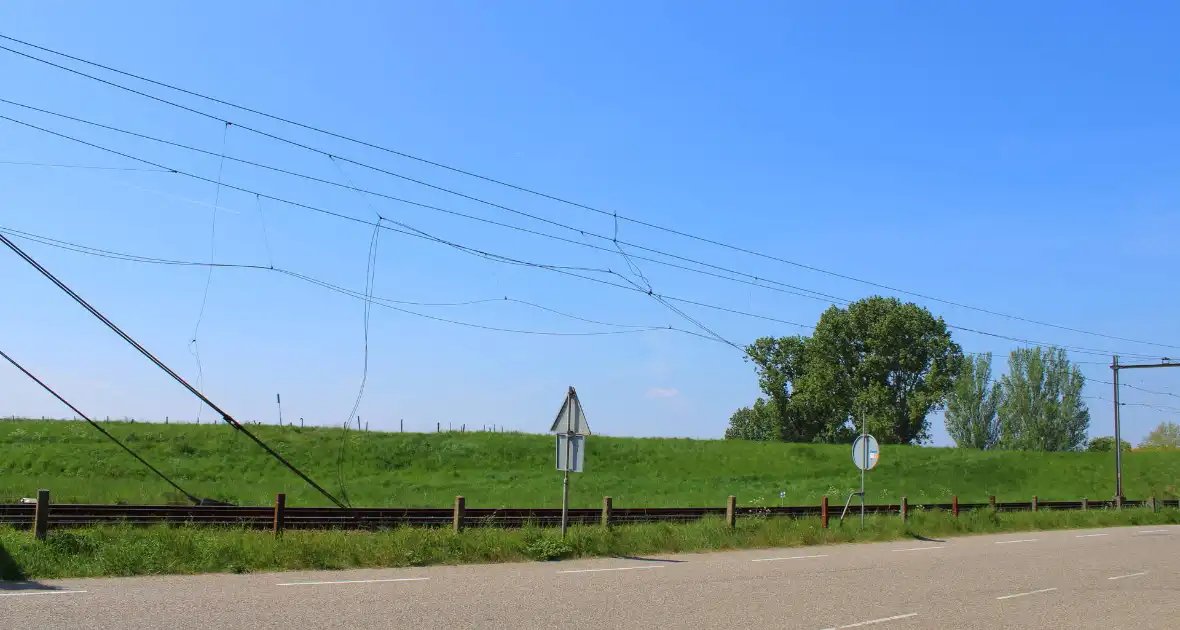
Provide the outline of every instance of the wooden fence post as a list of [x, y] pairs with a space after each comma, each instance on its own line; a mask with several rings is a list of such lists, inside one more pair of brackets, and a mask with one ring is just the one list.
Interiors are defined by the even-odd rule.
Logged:
[[956, 519], [959, 515], [959, 504], [958, 500], [957, 495], [952, 495], [952, 514]]
[[829, 526], [829, 505], [828, 496], [822, 497], [821, 508], [822, 528], [827, 529]]
[[1033, 495], [1031, 505], [1031, 511], [1035, 513], [1038, 511], [1038, 499], [1037, 495]]
[[465, 496], [456, 496], [453, 511], [453, 531], [457, 533], [463, 530], [465, 512]]
[[1153, 513], [1157, 512], [1157, 504], [1155, 496], [1151, 496], [1149, 500], [1149, 504], [1151, 509]]
[[37, 500], [34, 517], [34, 536], [36, 540], [43, 540], [46, 538], [49, 526], [49, 514], [50, 492], [46, 489], [39, 489], [37, 495]]
[[610, 527], [611, 515], [613, 505], [612, 498], [609, 496], [603, 496], [603, 502], [601, 520], [602, 527]]
[[992, 510], [996, 510], [996, 499], [995, 495], [990, 495], [989, 498], [989, 505]]
[[1121, 496], [1115, 496], [1114, 499], [1115, 506], [1117, 510], [1121, 510], [1123, 501]]
[[727, 500], [726, 513], [726, 526], [731, 529], [735, 527], [736, 513], [736, 496], [730, 495]]
[[900, 515], [903, 522], [905, 522], [908, 518], [908, 498], [905, 496], [901, 497], [900, 510]]
[[285, 522], [285, 507], [286, 497], [285, 493], [277, 493], [275, 499], [272, 529], [273, 533], [276, 537], [281, 535], [283, 531]]
[[1083, 511], [1087, 511], [1088, 509], [1088, 499], [1084, 496], [1081, 501], [1081, 510]]

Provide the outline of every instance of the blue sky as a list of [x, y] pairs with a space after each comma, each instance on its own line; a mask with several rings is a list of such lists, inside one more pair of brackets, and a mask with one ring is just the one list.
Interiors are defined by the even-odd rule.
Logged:
[[[1180, 346], [1176, 284], [1180, 147], [1180, 47], [1173, 30], [1180, 12], [1169, 3], [742, 3], [710, 8], [673, 3], [354, 3], [293, 7], [288, 3], [74, 3], [15, 0], [0, 6], [3, 33], [324, 128], [636, 218], [886, 285], [1071, 327]], [[524, 335], [465, 328], [375, 307], [370, 326], [368, 380], [359, 415], [373, 427], [432, 431], [436, 423], [544, 431], [570, 383], [577, 387], [594, 431], [613, 435], [717, 437], [732, 411], [758, 395], [755, 373], [732, 347], [672, 331], [580, 337]], [[0, 164], [0, 226], [96, 247], [170, 259], [209, 261], [212, 209], [217, 199], [216, 261], [279, 266], [362, 291], [372, 229], [168, 173], [73, 169]], [[338, 426], [349, 416], [363, 372], [363, 303], [268, 271], [215, 270], [197, 337], [205, 392], [239, 418], [275, 421], [274, 393], [282, 391], [285, 417]], [[197, 402], [10, 254], [1, 256], [0, 345], [93, 416], [194, 419]], [[200, 147], [227, 154], [466, 213], [567, 236], [558, 229], [200, 118], [0, 51], [0, 97]], [[693, 327], [647, 296], [533, 269], [490, 262], [423, 240], [385, 231], [379, 239], [374, 294], [401, 301], [450, 302], [509, 297], [612, 324]], [[206, 283], [205, 270], [107, 261], [26, 242], [28, 251], [189, 379], [198, 374], [190, 344]], [[369, 220], [385, 216], [458, 243], [537, 262], [627, 271], [620, 257], [225, 162], [222, 182]], [[152, 92], [340, 155], [601, 234], [614, 234], [613, 219], [154, 88]], [[811, 324], [828, 303], [639, 262], [657, 292]], [[618, 238], [852, 300], [877, 292], [868, 286], [623, 223]], [[216, 180], [220, 161], [0, 104], [0, 113]], [[950, 323], [1025, 339], [1158, 355], [1180, 352], [1049, 328], [918, 299]], [[127, 167], [143, 165], [0, 120], [0, 160]], [[407, 309], [487, 326], [562, 333], [611, 330], [512, 302]], [[801, 331], [795, 327], [685, 305], [684, 310], [735, 343]], [[68, 415], [12, 369], [0, 369], [0, 414]], [[1123, 433], [1133, 441], [1178, 412], [1129, 406]], [[1125, 381], [1148, 389], [1180, 393], [1180, 369], [1124, 373]], [[1007, 354], [1014, 343], [961, 331], [955, 338], [968, 350]], [[1092, 435], [1110, 434], [1110, 403], [1092, 400]], [[1074, 354], [1092, 379], [1109, 380], [1108, 357]], [[1131, 390], [1126, 401], [1180, 408], [1180, 399]], [[1093, 383], [1087, 393], [1109, 399], [1110, 386]], [[935, 444], [948, 443], [940, 419], [934, 419]]]

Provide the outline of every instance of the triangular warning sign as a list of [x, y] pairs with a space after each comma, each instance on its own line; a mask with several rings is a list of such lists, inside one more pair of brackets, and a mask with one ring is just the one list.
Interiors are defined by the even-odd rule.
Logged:
[[572, 433], [576, 435], [590, 435], [590, 430], [585, 415], [575, 390], [571, 386], [551, 428], [551, 433]]

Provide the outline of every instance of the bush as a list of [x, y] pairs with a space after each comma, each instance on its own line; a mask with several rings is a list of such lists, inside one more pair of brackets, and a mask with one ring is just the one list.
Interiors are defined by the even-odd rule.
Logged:
[[[1089, 452], [1113, 452], [1114, 448], [1114, 438], [1111, 436], [1102, 436], [1091, 439], [1088, 444], [1086, 450]], [[1123, 451], [1130, 451], [1132, 447], [1130, 443], [1124, 440], [1121, 443]]]
[[537, 538], [527, 545], [525, 550], [528, 556], [537, 560], [549, 561], [561, 559], [573, 555], [574, 549], [570, 543], [563, 539], [557, 537], [544, 535]]

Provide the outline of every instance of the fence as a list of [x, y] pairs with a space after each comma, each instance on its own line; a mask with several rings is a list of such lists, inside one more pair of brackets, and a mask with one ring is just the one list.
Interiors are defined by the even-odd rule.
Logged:
[[[286, 506], [285, 495], [277, 495], [275, 506], [189, 505], [120, 505], [50, 504], [48, 491], [41, 490], [35, 503], [0, 504], [0, 525], [34, 529], [36, 537], [42, 538], [50, 528], [64, 528], [111, 524], [148, 525], [203, 525], [270, 529], [277, 534], [286, 529], [340, 529], [373, 530], [401, 527], [451, 527], [457, 531], [467, 527], [517, 528], [527, 525], [554, 526], [561, 524], [561, 510], [556, 508], [467, 508], [463, 497], [456, 497], [454, 508], [335, 508]], [[816, 506], [739, 507], [731, 495], [725, 507], [669, 508], [615, 508], [610, 497], [604, 497], [602, 508], [576, 508], [568, 510], [570, 524], [597, 525], [661, 522], [691, 522], [710, 516], [724, 517], [731, 527], [739, 517], [821, 518], [823, 527], [827, 527], [831, 514], [827, 496]], [[1040, 501], [1034, 496], [1029, 502], [996, 502], [994, 496], [986, 503], [959, 503], [956, 496], [951, 503], [909, 504], [904, 496], [899, 504], [865, 505], [866, 513], [896, 515], [904, 520], [912, 510], [945, 511], [957, 516], [963, 511], [994, 510], [999, 512], [1102, 509], [1180, 507], [1179, 500], [1158, 500], [1058, 501]]]

